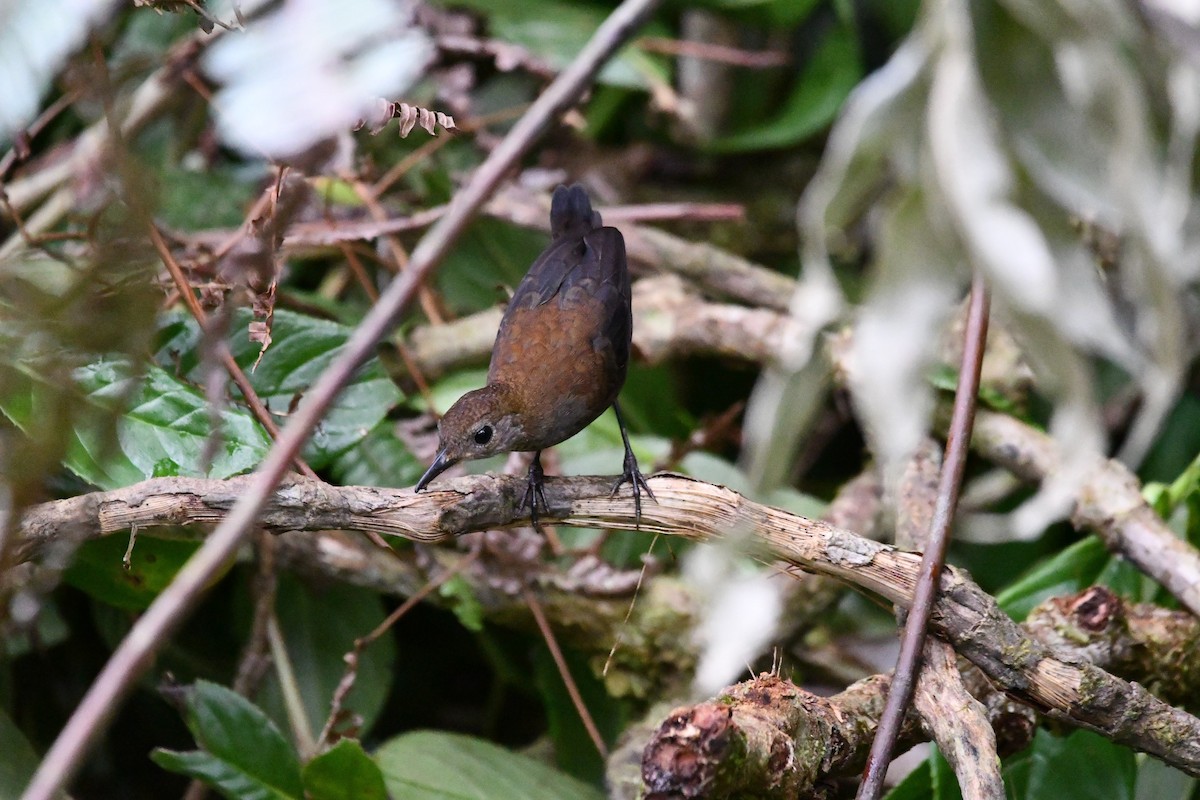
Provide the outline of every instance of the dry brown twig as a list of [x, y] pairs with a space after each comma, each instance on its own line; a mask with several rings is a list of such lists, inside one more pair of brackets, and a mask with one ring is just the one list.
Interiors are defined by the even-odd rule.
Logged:
[[[945, 641], [930, 639], [924, 643], [923, 659], [913, 698], [915, 708], [954, 771], [964, 798], [979, 800], [1003, 800], [1005, 793], [995, 735], [984, 706], [969, 692], [959, 671], [955, 652]], [[941, 468], [940, 450], [932, 440], [926, 440], [911, 460], [897, 490], [896, 545], [908, 549], [923, 550], [930, 530], [938, 488], [938, 475]]]
[[[927, 638], [927, 627], [940, 587], [940, 576], [944, 568], [973, 426], [989, 324], [990, 298], [983, 276], [976, 271], [971, 284], [960, 367], [948, 430], [946, 452], [925, 533], [912, 536], [921, 547], [922, 556], [919, 576], [903, 627], [900, 649], [888, 697], [857, 795], [860, 800], [875, 800], [882, 795], [884, 780], [895, 742], [915, 689]], [[972, 769], [965, 751], [959, 763], [982, 780], [975, 788], [997, 791], [992, 781]], [[955, 733], [968, 733], [965, 727], [953, 732], [942, 727], [934, 729], [946, 735], [949, 742]], [[947, 687], [955, 683], [944, 673], [935, 673], [931, 680], [944, 676]], [[993, 780], [1003, 798], [1003, 785], [997, 772]], [[977, 738], [986, 734], [977, 729], [969, 732]]]

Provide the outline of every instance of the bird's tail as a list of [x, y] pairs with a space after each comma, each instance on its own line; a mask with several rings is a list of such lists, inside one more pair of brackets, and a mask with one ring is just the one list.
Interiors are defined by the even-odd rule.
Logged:
[[588, 195], [581, 185], [575, 184], [569, 187], [560, 185], [553, 192], [550, 216], [552, 238], [557, 239], [569, 235], [581, 235], [602, 226], [600, 214], [592, 209]]

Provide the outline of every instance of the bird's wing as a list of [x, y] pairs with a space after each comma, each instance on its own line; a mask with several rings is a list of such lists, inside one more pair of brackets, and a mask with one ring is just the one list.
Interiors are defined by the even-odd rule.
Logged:
[[623, 236], [616, 228], [606, 227], [592, 231], [583, 237], [584, 254], [576, 268], [568, 272], [558, 293], [565, 308], [588, 297], [595, 306], [604, 310], [604, 317], [598, 330], [597, 347], [602, 347], [601, 339], [607, 339], [611, 347], [616, 366], [623, 370], [628, 361], [632, 330], [631, 285]]
[[[632, 326], [630, 303], [631, 290], [623, 235], [613, 227], [596, 227], [601, 219], [591, 208], [586, 193], [578, 186], [557, 189], [552, 202], [551, 221], [555, 238], [535, 261], [516, 289], [508, 307], [495, 343], [489, 381], [497, 378], [519, 360], [517, 356], [531, 345], [521, 339], [544, 337], [547, 343], [563, 347], [589, 347], [622, 375], [628, 361]], [[527, 316], [520, 311], [538, 309], [537, 315]]]

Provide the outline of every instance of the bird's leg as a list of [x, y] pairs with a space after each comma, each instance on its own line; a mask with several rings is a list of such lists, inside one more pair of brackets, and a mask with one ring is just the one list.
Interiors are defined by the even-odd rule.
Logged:
[[529, 507], [532, 526], [539, 529], [537, 501], [540, 500], [543, 510], [549, 513], [549, 507], [543, 492], [544, 474], [540, 459], [540, 449], [534, 455], [529, 468], [527, 480], [527, 486], [520, 502], [520, 507]]
[[646, 480], [639, 470], [636, 458], [632, 450], [620, 408], [618, 403], [614, 401], [613, 408], [617, 419], [625, 450], [623, 474], [614, 486], [610, 497], [615, 497], [621, 486], [627, 482], [631, 485], [635, 504], [635, 526], [640, 528], [641, 510], [641, 494], [643, 490], [651, 500], [657, 501]]

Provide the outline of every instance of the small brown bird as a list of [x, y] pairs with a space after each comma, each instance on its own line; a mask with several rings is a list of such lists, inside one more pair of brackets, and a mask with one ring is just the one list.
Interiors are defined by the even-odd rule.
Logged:
[[521, 505], [528, 508], [536, 526], [539, 502], [546, 511], [540, 451], [562, 442], [581, 431], [611, 405], [615, 412], [625, 448], [624, 473], [613, 488], [613, 497], [626, 481], [631, 485], [638, 520], [641, 513], [641, 491], [655, 499], [637, 465], [616, 399], [626, 378], [632, 331], [631, 292], [623, 235], [614, 227], [604, 227], [581, 185], [556, 188], [550, 210], [552, 240], [518, 286], [503, 317], [492, 354], [486, 387], [466, 393], [444, 414], [439, 427], [439, 452], [415, 488], [419, 493], [439, 474], [457, 462], [511, 451], [534, 452]]

